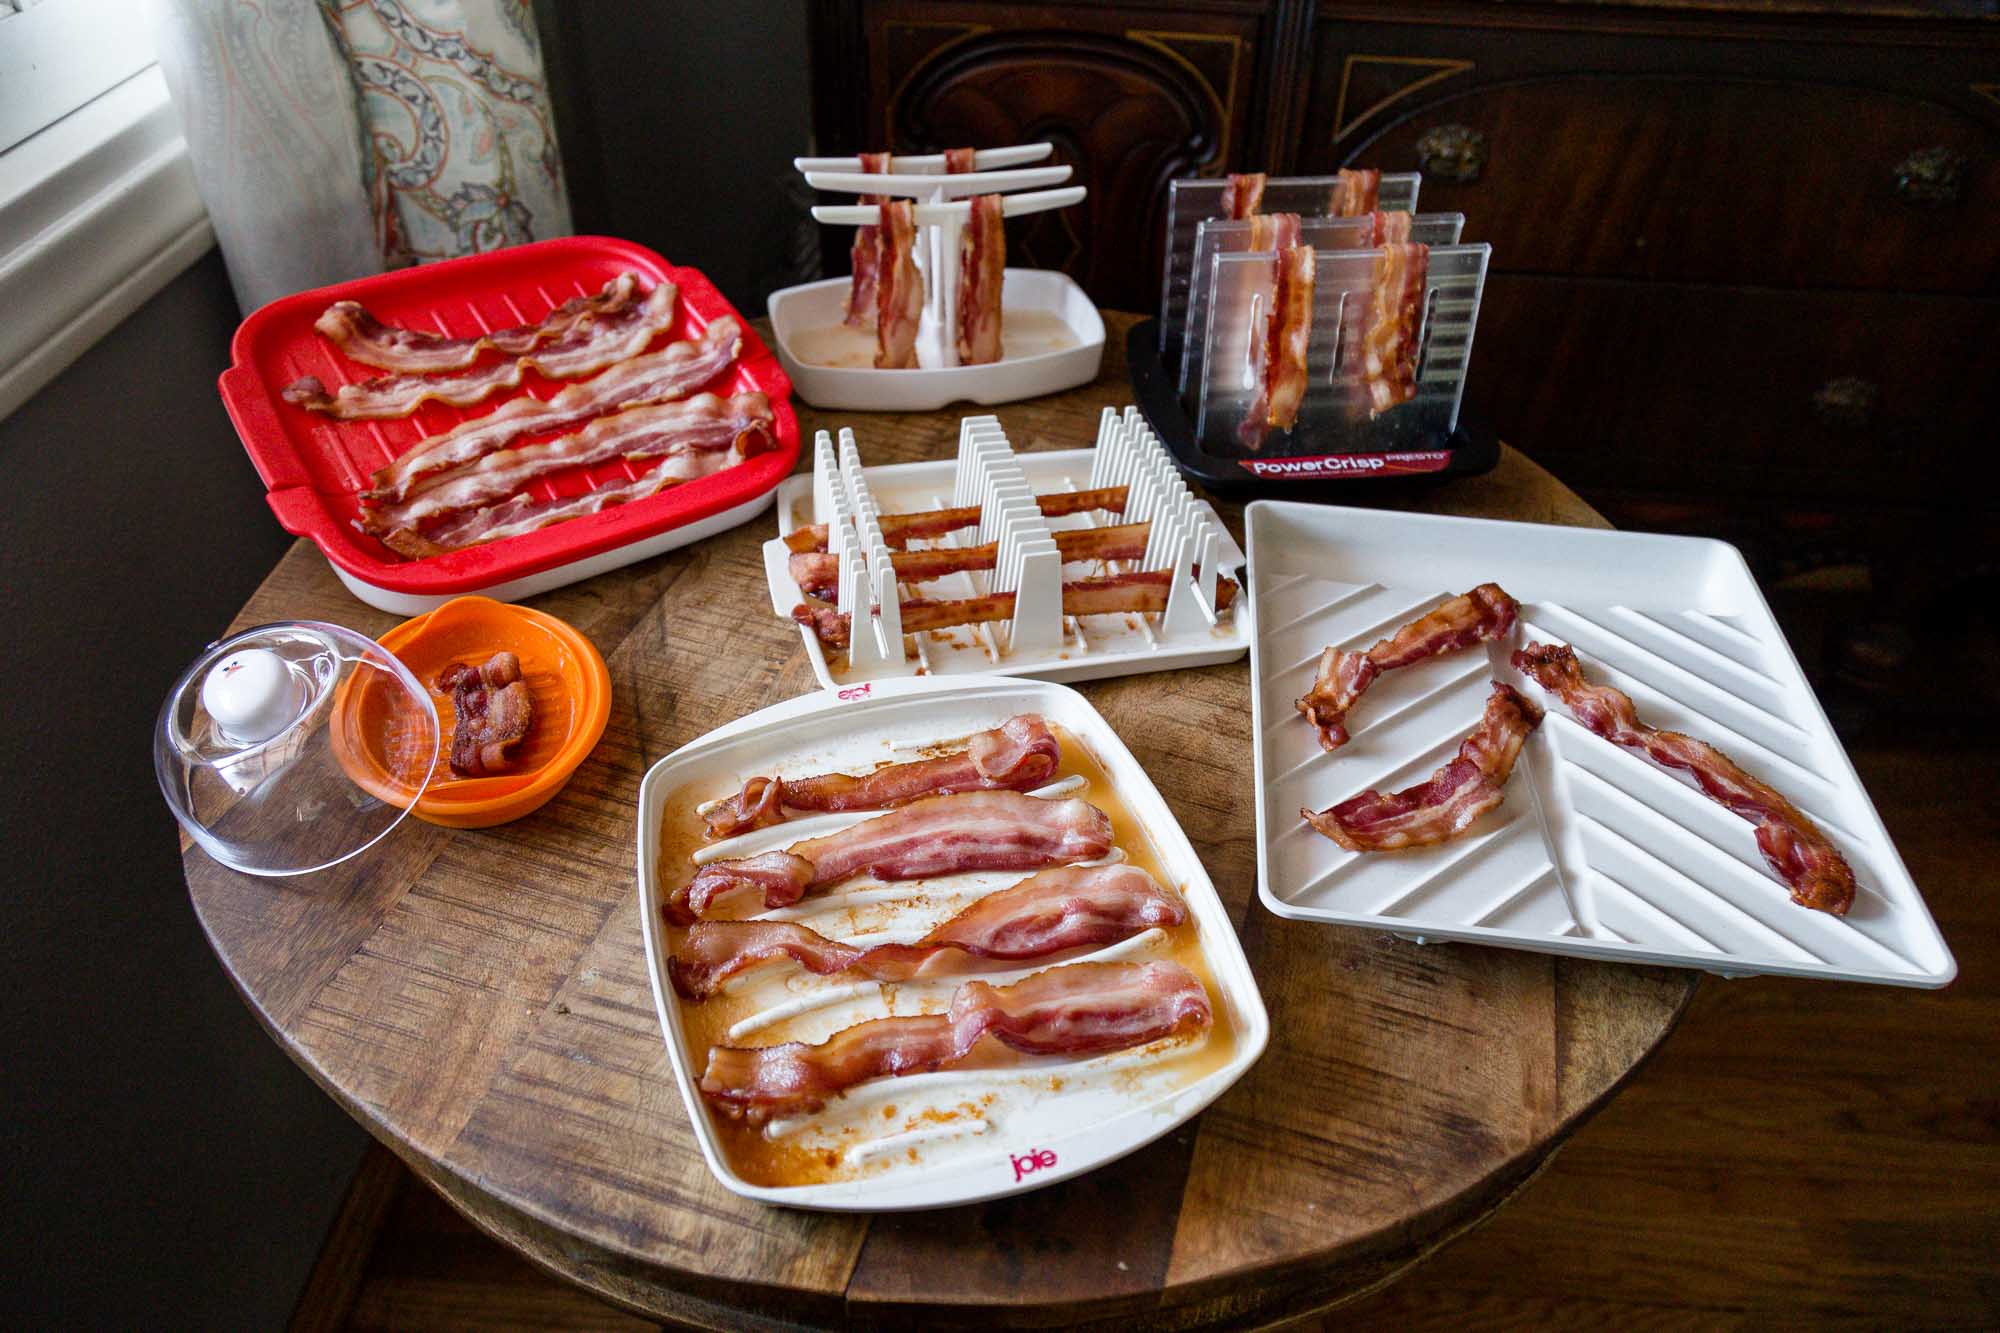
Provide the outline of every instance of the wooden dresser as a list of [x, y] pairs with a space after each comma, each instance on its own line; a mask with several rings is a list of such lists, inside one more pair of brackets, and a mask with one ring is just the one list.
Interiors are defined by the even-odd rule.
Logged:
[[[1149, 310], [1156, 305], [1165, 181], [1233, 169], [1321, 173], [1345, 164], [1424, 170], [1423, 208], [1465, 212], [1468, 236], [1495, 246], [1468, 394], [1469, 407], [1622, 524], [1718, 533], [1742, 542], [1767, 570], [1797, 560], [1868, 559], [1892, 585], [1899, 556], [1958, 569], [1993, 559], [2000, 399], [2000, 4], [1663, 3], [1636, 5], [1202, 0], [1170, 5], [821, 0], [814, 9], [815, 115], [821, 152], [1051, 140], [1092, 191], [1083, 208], [1033, 218], [1009, 237], [1013, 262], [1067, 269], [1105, 306]], [[829, 238], [829, 271], [844, 268], [846, 237]]]

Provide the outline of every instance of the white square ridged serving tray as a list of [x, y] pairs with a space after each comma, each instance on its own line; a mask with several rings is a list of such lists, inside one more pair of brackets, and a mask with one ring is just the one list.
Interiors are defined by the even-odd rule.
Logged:
[[[1772, 973], [1926, 987], [1946, 985], [1956, 964], [1737, 549], [1714, 540], [1262, 501], [1246, 511], [1253, 616], [1252, 676], [1261, 901], [1284, 917], [1596, 958], [1697, 967], [1725, 975]], [[1642, 721], [1706, 741], [1785, 795], [1824, 829], [1854, 867], [1860, 892], [1845, 919], [1797, 906], [1758, 854], [1753, 827], [1682, 779], [1592, 734], [1508, 662], [1515, 647], [1544, 640], [1572, 643], [1588, 678], [1630, 694]], [[1304, 824], [1300, 808], [1322, 809], [1366, 789], [1399, 790], [1430, 776], [1476, 723], [1493, 680], [1509, 682], [1548, 711], [1524, 747], [1501, 805], [1455, 842], [1399, 853], [1349, 853]], [[1349, 743], [1327, 754], [1293, 703], [1311, 684], [1324, 646], [1362, 650], [1452, 595], [1491, 580], [1521, 603], [1519, 624], [1508, 639], [1384, 673], [1349, 714]]]
[[[1197, 854], [1144, 771], [1103, 717], [1079, 693], [1062, 685], [1007, 677], [883, 681], [789, 700], [721, 727], [651, 765], [641, 785], [638, 813], [638, 874], [645, 955], [664, 1039], [703, 1156], [719, 1181], [735, 1193], [772, 1204], [836, 1211], [910, 1210], [967, 1203], [1030, 1190], [1083, 1173], [1144, 1146], [1195, 1115], [1241, 1077], [1267, 1045], [1269, 1026], [1264, 1004], [1226, 912]], [[742, 1179], [725, 1158], [713, 1113], [697, 1087], [707, 1054], [689, 1049], [667, 967], [662, 884], [658, 870], [663, 810], [673, 792], [727, 795], [752, 775], [868, 770], [888, 758], [911, 758], [922, 747], [991, 727], [1024, 711], [1038, 714], [1088, 747], [1157, 855], [1165, 883], [1186, 902], [1212, 983], [1209, 997], [1218, 1020], [1207, 1042], [1226, 1019], [1235, 1041], [1224, 1059], [1207, 1064], [1198, 1048], [1174, 1048], [1165, 1059], [1127, 1051], [1086, 1059], [1032, 1061], [1010, 1070], [942, 1071], [874, 1081], [829, 1102], [820, 1134], [844, 1152], [857, 1141], [838, 1134], [849, 1123], [874, 1127], [878, 1143], [861, 1151], [881, 1162], [852, 1180], [767, 1188]], [[816, 1041], [857, 1021], [947, 1004], [958, 977], [872, 990], [771, 1026], [742, 1039], [756, 1046], [779, 1040]], [[928, 1107], [958, 1107], [977, 1100], [989, 1129], [941, 1136], [902, 1129]], [[841, 982], [800, 973], [761, 980], [792, 999]], [[1087, 956], [1142, 962], [1158, 954], [1144, 936]], [[840, 936], [852, 910], [835, 907], [807, 925]], [[974, 893], [1001, 887], [1022, 877], [1009, 873], [975, 877]], [[931, 879], [906, 885], [913, 898], [945, 882]], [[939, 919], [963, 904], [924, 900]], [[789, 843], [782, 825], [765, 831], [774, 847]], [[1174, 1065], [1197, 1057], [1194, 1071]]]

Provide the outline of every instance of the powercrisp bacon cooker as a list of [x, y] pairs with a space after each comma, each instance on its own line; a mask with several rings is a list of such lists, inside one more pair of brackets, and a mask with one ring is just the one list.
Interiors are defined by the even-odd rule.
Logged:
[[[349, 590], [368, 604], [399, 614], [420, 614], [455, 596], [478, 592], [504, 601], [522, 598], [661, 553], [748, 520], [771, 503], [777, 485], [794, 467], [800, 445], [789, 380], [766, 345], [705, 276], [628, 241], [572, 236], [384, 274], [286, 297], [257, 310], [241, 324], [232, 342], [232, 366], [219, 377], [220, 394], [282, 527], [315, 542]], [[593, 292], [624, 271], [637, 272], [649, 288], [664, 279], [679, 286], [679, 314], [654, 345], [696, 336], [714, 320], [731, 315], [744, 327], [741, 353], [732, 368], [697, 390], [724, 394], [760, 390], [771, 400], [776, 448], [706, 477], [666, 488], [657, 494], [523, 535], [416, 560], [403, 560], [356, 527], [359, 498], [372, 473], [426, 436], [492, 411], [514, 394], [497, 395], [467, 409], [428, 403], [404, 419], [336, 422], [282, 401], [281, 390], [304, 375], [316, 375], [331, 388], [382, 373], [348, 359], [314, 330], [314, 321], [335, 300], [356, 300], [386, 322], [464, 336], [530, 321], [569, 298]], [[620, 461], [556, 476], [530, 490], [539, 498], [579, 494], [598, 485], [636, 478], [640, 466]], [[549, 398], [567, 384], [531, 376], [519, 393]]]

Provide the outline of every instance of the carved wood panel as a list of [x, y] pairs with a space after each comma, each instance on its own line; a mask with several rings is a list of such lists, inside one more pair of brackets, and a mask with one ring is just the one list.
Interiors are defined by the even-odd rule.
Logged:
[[1048, 140], [1090, 193], [1082, 205], [1009, 223], [1009, 264], [1067, 271], [1102, 307], [1143, 309], [1158, 281], [1166, 183], [1180, 176], [1218, 173], [1262, 149], [1264, 107], [1258, 93], [1269, 5], [1251, 3], [1194, 8], [916, 3], [885, 0], [855, 7], [867, 75], [860, 114], [843, 123], [822, 82], [821, 148], [829, 153], [886, 147], [898, 153]]

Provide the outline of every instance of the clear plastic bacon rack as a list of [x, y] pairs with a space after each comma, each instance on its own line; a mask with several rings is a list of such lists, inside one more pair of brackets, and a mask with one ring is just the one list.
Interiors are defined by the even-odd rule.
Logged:
[[[800, 626], [816, 676], [829, 689], [882, 678], [980, 673], [1074, 680], [1231, 661], [1248, 652], [1249, 626], [1238, 591], [1244, 556], [1210, 505], [1194, 497], [1155, 434], [1136, 410], [1105, 408], [1094, 448], [1016, 453], [995, 416], [964, 417], [955, 459], [865, 468], [853, 430], [818, 434], [812, 474], [788, 479], [778, 496], [779, 536], [764, 547], [774, 612], [787, 618], [804, 605], [842, 617], [847, 647], [828, 646], [812, 624]], [[962, 569], [920, 584], [900, 582], [882, 516], [979, 506], [979, 521], [909, 550], [995, 547], [990, 568]], [[1153, 609], [1065, 615], [1065, 579], [1074, 588], [1143, 573]], [[811, 600], [791, 571], [794, 552], [784, 536], [813, 524], [825, 524], [824, 554], [838, 562], [832, 598]], [[1082, 529], [1146, 523], [1143, 553], [1135, 558], [1065, 563], [1060, 544]], [[1011, 594], [1010, 613], [995, 619], [930, 628], [910, 625], [905, 612], [940, 601], [990, 598]], [[1040, 501], [1054, 495], [1123, 487], [1122, 509], [1044, 514]]]
[[[1370, 211], [1331, 217], [1341, 176], [1265, 178], [1250, 217], [1229, 217], [1229, 178], [1202, 178], [1171, 182], [1159, 315], [1134, 327], [1128, 336], [1128, 361], [1137, 403], [1184, 474], [1223, 495], [1280, 495], [1367, 479], [1483, 472], [1499, 460], [1498, 440], [1462, 413], [1466, 373], [1491, 252], [1485, 244], [1463, 244], [1466, 217], [1458, 213], [1415, 213], [1422, 179], [1415, 173], [1381, 173]], [[1291, 411], [1261, 419], [1271, 375], [1266, 364], [1280, 289], [1271, 218], [1296, 214], [1298, 243], [1314, 252], [1302, 382], [1295, 380]], [[1377, 265], [1386, 228], [1401, 213], [1424, 274], [1400, 318], [1386, 319], [1375, 309]], [[1384, 377], [1368, 371], [1370, 326], [1399, 332], [1414, 355], [1390, 360], [1393, 401], [1378, 407]]]

